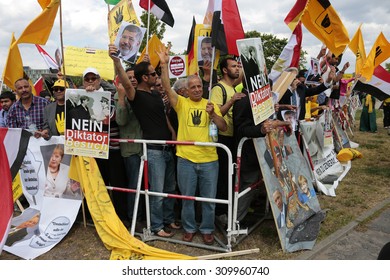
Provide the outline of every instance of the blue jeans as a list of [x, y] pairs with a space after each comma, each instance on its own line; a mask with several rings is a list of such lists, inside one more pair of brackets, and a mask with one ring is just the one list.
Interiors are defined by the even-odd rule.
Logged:
[[[218, 175], [219, 163], [216, 161], [205, 163], [195, 163], [185, 159], [178, 157], [178, 163], [177, 168], [178, 176], [178, 184], [182, 195], [191, 196], [195, 196], [196, 194], [197, 187], [199, 187], [199, 193], [201, 197], [210, 198], [215, 198], [216, 196]], [[197, 232], [197, 227], [195, 217], [194, 200], [182, 200], [182, 212], [181, 216], [183, 227], [186, 232], [193, 233]], [[202, 208], [202, 220], [199, 229], [202, 234], [211, 234], [214, 230], [215, 208], [215, 203], [205, 202], [201, 202]]]
[[[172, 151], [165, 151], [148, 149], [147, 153], [148, 161], [148, 175], [150, 191], [163, 193], [174, 194], [176, 185], [175, 178], [175, 166]], [[175, 220], [174, 207], [175, 203], [175, 199], [171, 198], [164, 198], [160, 196], [150, 196], [151, 225], [151, 229], [154, 233], [160, 230], [164, 227], [164, 224], [172, 224]]]
[[[131, 189], [136, 189], [137, 187], [138, 180], [139, 170], [141, 160], [140, 155], [136, 154], [128, 157], [124, 157], [124, 161], [128, 180], [128, 188]], [[134, 208], [135, 200], [135, 193], [128, 193], [127, 196], [127, 215], [129, 219], [129, 221], [132, 221], [133, 212]], [[144, 198], [141, 194], [140, 196], [139, 205], [137, 213], [137, 220], [142, 220], [143, 212], [145, 211], [140, 211], [140, 209], [144, 209]]]

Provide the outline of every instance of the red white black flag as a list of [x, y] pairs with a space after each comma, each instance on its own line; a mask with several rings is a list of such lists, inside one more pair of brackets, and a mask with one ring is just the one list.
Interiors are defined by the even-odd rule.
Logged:
[[364, 93], [370, 94], [375, 97], [379, 100], [382, 101], [385, 99], [390, 97], [390, 73], [385, 70], [381, 65], [380, 65], [375, 68], [375, 69], [372, 77], [370, 81], [366, 82], [358, 81], [354, 87], [353, 89], [359, 91], [366, 92]]
[[0, 254], [7, 238], [11, 220], [13, 215], [13, 204], [12, 181], [18, 172], [23, 161], [31, 134], [25, 130], [17, 128], [0, 128], [0, 177], [2, 181], [0, 185], [0, 229]]
[[149, 5], [149, 1], [150, 1], [150, 12], [154, 15], [159, 19], [170, 26], [173, 27], [174, 23], [174, 19], [172, 14], [165, 0], [144, 0], [140, 0], [139, 4], [141, 8], [145, 9], [147, 12], [149, 9], [148, 10]]
[[212, 23], [212, 30], [211, 34], [212, 40], [212, 44], [216, 49], [220, 50], [221, 55], [229, 54], [239, 56], [238, 49], [237, 50], [236, 40], [240, 39], [244, 39], [245, 36], [240, 16], [237, 5], [236, 0], [214, 0], [214, 11]]
[[59, 66], [55, 60], [39, 45], [35, 44], [36, 47], [43, 58], [46, 64], [52, 73], [57, 73], [60, 67]]

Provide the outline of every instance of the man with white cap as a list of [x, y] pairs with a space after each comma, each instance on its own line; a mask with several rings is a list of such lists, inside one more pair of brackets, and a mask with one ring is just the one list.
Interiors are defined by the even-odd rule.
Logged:
[[83, 72], [83, 85], [84, 89], [88, 92], [97, 91], [103, 91], [103, 89], [100, 84], [101, 80], [101, 78], [97, 69], [89, 67]]
[[[126, 173], [123, 159], [120, 152], [120, 143], [109, 141], [109, 159], [104, 159], [96, 158], [96, 161], [99, 167], [100, 172], [104, 181], [106, 185], [125, 187], [126, 185]], [[89, 67], [83, 71], [83, 85], [84, 89], [88, 92], [101, 91], [105, 91], [101, 85], [101, 76], [96, 68]], [[117, 123], [115, 119], [115, 113], [110, 111], [110, 131], [109, 129], [110, 138], [119, 138], [119, 128]], [[114, 105], [113, 98], [113, 94], [112, 96], [109, 105], [110, 110], [115, 110], [115, 106], [110, 105]]]

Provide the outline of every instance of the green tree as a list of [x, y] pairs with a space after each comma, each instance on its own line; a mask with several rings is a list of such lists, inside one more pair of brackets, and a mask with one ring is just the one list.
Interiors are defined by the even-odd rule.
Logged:
[[[166, 30], [166, 24], [161, 21], [152, 14], [150, 14], [149, 32], [149, 36], [148, 39], [145, 33], [145, 35], [142, 42], [140, 47], [140, 51], [142, 51], [145, 47], [147, 42], [151, 37], [154, 33], [161, 41], [164, 37], [164, 34]], [[140, 15], [141, 23], [141, 27], [147, 28], [148, 18], [148, 13], [145, 11], [143, 11], [141, 17]]]
[[[288, 42], [287, 38], [278, 39], [274, 34], [261, 33], [256, 31], [249, 31], [245, 33], [245, 38], [261, 38], [263, 46], [264, 55], [268, 72], [270, 70], [276, 61], [279, 57], [283, 49]], [[304, 69], [307, 62], [305, 57], [307, 54], [307, 52], [301, 49], [300, 62], [299, 68]]]
[[389, 72], [390, 72], [390, 63], [386, 63], [385, 65], [385, 69]]

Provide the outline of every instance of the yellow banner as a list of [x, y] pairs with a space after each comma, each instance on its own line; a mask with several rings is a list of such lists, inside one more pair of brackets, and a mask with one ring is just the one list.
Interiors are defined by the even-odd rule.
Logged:
[[13, 201], [14, 203], [20, 198], [23, 193], [22, 185], [20, 175], [20, 173], [18, 172], [12, 183]]
[[138, 239], [131, 235], [117, 215], [114, 208], [99, 169], [94, 158], [78, 156], [79, 157], [72, 157], [69, 175], [70, 178], [80, 182], [90, 212], [97, 232], [101, 239], [107, 249], [112, 250], [110, 259], [115, 260], [121, 260], [138, 259], [150, 260], [189, 259], [196, 259], [196, 258], [159, 249], [149, 246]]
[[136, 14], [131, 0], [123, 0], [118, 3], [118, 4], [114, 6], [108, 14], [108, 33], [110, 40], [111, 44], [112, 43], [114, 42], [116, 37], [122, 21], [128, 22], [139, 26], [140, 24]]
[[93, 67], [97, 69], [100, 75], [103, 79], [110, 80], [114, 80], [114, 68], [112, 60], [108, 55], [108, 50], [96, 49], [85, 48], [81, 48], [70, 46], [65, 47], [64, 56], [66, 75], [77, 76], [81, 76], [84, 70], [89, 67]]

